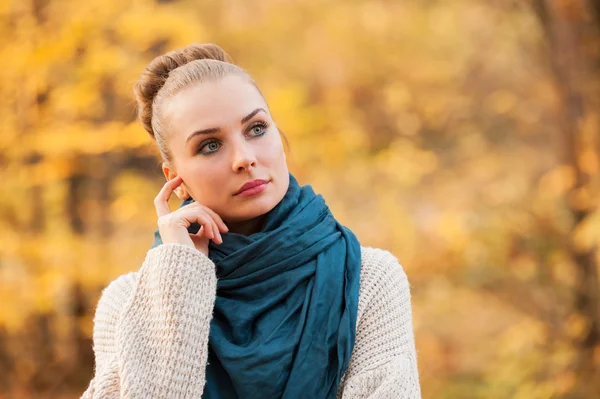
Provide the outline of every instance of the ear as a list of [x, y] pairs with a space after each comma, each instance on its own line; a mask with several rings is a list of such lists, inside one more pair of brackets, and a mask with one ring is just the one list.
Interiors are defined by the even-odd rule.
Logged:
[[[162, 167], [163, 174], [164, 174], [167, 181], [171, 180], [177, 176], [176, 171], [172, 168], [170, 166], [167, 162], [163, 162]], [[185, 182], [182, 182], [174, 191], [177, 196], [182, 200], [187, 200], [190, 196], [185, 186]]]

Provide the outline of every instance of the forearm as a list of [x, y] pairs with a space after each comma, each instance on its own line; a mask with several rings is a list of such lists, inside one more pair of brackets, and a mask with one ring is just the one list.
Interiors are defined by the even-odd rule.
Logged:
[[200, 397], [204, 388], [206, 363], [208, 354], [208, 337], [216, 293], [216, 277], [214, 264], [197, 250], [179, 244], [163, 244], [149, 252], [146, 262], [139, 272], [137, 287], [121, 318], [117, 336], [117, 343], [122, 361], [122, 391], [136, 397]]
[[[201, 396], [205, 382], [205, 372], [208, 353], [208, 337], [216, 293], [216, 276], [214, 264], [205, 256], [195, 249], [177, 244], [164, 244], [149, 251], [136, 279], [123, 303], [115, 303], [124, 295], [111, 295], [111, 286], [99, 305], [97, 313], [103, 314], [105, 309], [119, 307], [119, 312], [114, 323], [103, 323], [95, 331], [94, 341], [102, 342], [96, 353], [96, 374], [83, 398], [147, 397], [160, 398], [166, 397], [197, 398]], [[123, 292], [117, 286], [112, 292]]]

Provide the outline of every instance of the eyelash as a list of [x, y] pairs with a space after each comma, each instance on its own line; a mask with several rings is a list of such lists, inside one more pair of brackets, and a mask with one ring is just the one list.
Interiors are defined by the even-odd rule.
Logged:
[[[270, 126], [265, 122], [260, 121], [253, 124], [249, 126], [248, 131], [250, 131], [255, 128], [257, 127], [261, 127], [263, 131], [259, 134], [251, 136], [251, 138], [255, 138], [260, 137], [267, 133], [267, 128]], [[206, 156], [206, 155], [210, 155], [218, 151], [218, 150], [219, 149], [208, 152], [201, 152], [204, 148], [212, 143], [219, 143], [219, 141], [212, 139], [202, 143], [198, 149], [198, 154]]]

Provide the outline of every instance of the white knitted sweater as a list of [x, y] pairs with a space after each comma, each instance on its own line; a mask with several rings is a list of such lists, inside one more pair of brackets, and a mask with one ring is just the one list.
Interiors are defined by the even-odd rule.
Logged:
[[[204, 388], [208, 349], [209, 326], [216, 296], [217, 281], [214, 262], [197, 250], [180, 244], [163, 244], [148, 251], [145, 261], [139, 271], [120, 276], [104, 289], [96, 310], [93, 334], [95, 358], [95, 374], [82, 398], [86, 399], [143, 398], [200, 398]], [[369, 398], [386, 399], [421, 398], [413, 330], [410, 291], [406, 274], [393, 255], [385, 250], [361, 247], [362, 261], [356, 339], [348, 368], [340, 383], [337, 399]]]

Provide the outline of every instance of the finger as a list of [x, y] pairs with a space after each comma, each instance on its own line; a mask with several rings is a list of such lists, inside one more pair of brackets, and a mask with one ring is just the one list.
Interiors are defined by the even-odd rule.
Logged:
[[189, 207], [190, 208], [197, 208], [201, 209], [210, 215], [215, 221], [217, 225], [217, 230], [220, 234], [220, 232], [228, 232], [229, 229], [220, 216], [215, 212], [211, 209], [197, 202], [193, 202], [182, 207], [181, 209]]
[[220, 244], [222, 243], [222, 239], [221, 235], [219, 231], [219, 228], [217, 224], [213, 218], [213, 230], [215, 234], [215, 238], [212, 240], [216, 242], [214, 243]]
[[198, 235], [205, 235], [214, 241], [219, 244], [222, 243], [222, 238], [219, 232], [218, 226], [216, 224], [211, 215], [206, 212], [205, 213], [206, 209], [198, 208], [205, 212], [203, 216], [207, 218], [207, 224], [203, 225], [203, 230], [198, 232]]
[[189, 236], [193, 243], [196, 248], [197, 249], [208, 256], [208, 253], [204, 252], [209, 248], [207, 248], [209, 240], [208, 238], [204, 237], [205, 236], [200, 237], [194, 234], [190, 234]]
[[[201, 226], [201, 227], [198, 231], [198, 232], [194, 234], [196, 237], [200, 238], [205, 237], [209, 238], [209, 237], [206, 233], [207, 230], [206, 230], [205, 226]], [[212, 233], [212, 228], [211, 231]]]
[[212, 234], [212, 235], [211, 239], [217, 243], [221, 243], [219, 241], [223, 242], [222, 241], [218, 228], [216, 224], [210, 215], [207, 215], [211, 218], [210, 225], [210, 230]]
[[218, 221], [214, 217], [218, 218], [218, 215], [213, 211], [208, 208], [204, 208], [212, 218], [213, 220], [213, 229], [215, 233], [215, 242], [219, 244], [223, 242], [222, 239], [220, 232], [220, 227], [219, 229]]
[[191, 217], [192, 220], [195, 221], [201, 225], [201, 229], [197, 235], [204, 235], [212, 240], [215, 237], [213, 229], [213, 223], [212, 217], [205, 212], [202, 208], [195, 208]]
[[195, 234], [190, 233], [189, 235], [191, 240], [193, 241], [195, 245], [200, 245], [204, 240], [208, 240], [207, 239], [206, 237], [202, 237], [198, 236]]
[[182, 181], [181, 176], [176, 176], [176, 177], [166, 182], [158, 194], [155, 198], [154, 202], [156, 210], [158, 217], [160, 217], [171, 213], [168, 201], [172, 194], [174, 189], [180, 185]]
[[204, 208], [213, 218], [217, 224], [219, 228], [218, 230], [222, 232], [228, 232], [229, 230], [228, 228], [220, 216], [210, 208], [204, 207]]
[[196, 234], [196, 235], [200, 236], [204, 236], [212, 238], [212, 218], [209, 214], [205, 212], [203, 208], [185, 206], [173, 212], [173, 216], [175, 216], [179, 219], [184, 219], [188, 224], [197, 223], [200, 225], [200, 228]]

